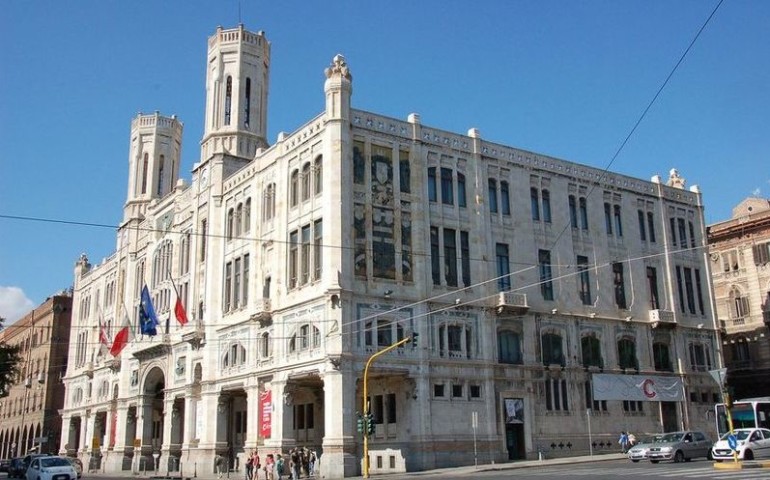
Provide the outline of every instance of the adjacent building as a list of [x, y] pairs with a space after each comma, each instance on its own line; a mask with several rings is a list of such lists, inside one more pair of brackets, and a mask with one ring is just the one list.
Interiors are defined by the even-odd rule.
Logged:
[[[263, 33], [239, 28], [218, 30], [208, 39], [205, 130], [189, 183], [180, 177], [182, 123], [175, 117], [139, 114], [131, 123], [127, 197], [113, 255], [94, 266], [83, 256], [75, 268], [75, 310], [63, 413], [62, 453], [77, 455], [110, 473], [154, 466], [167, 473], [194, 465], [198, 472], [240, 468], [251, 449], [264, 454], [303, 446], [319, 452], [321, 476], [336, 478], [361, 474], [363, 443], [356, 416], [368, 408], [375, 426], [368, 441], [372, 472], [410, 471], [474, 463], [474, 446], [480, 462], [499, 461], [615, 450], [620, 429], [641, 433], [688, 427], [714, 431], [706, 411], [718, 397], [718, 387], [707, 373], [719, 360], [701, 193], [672, 169], [669, 179], [642, 180], [487, 141], [476, 128], [460, 135], [423, 125], [417, 113], [400, 120], [352, 108], [352, 70], [339, 54], [324, 71], [324, 110], [291, 133], [281, 133], [271, 145], [266, 136], [270, 44]], [[137, 336], [115, 357], [98, 342], [100, 327], [113, 339], [127, 317], [136, 331], [141, 291], [147, 285], [160, 321], [157, 335]], [[379, 357], [370, 367], [365, 406], [363, 368], [372, 354], [416, 333], [416, 340]], [[174, 314], [179, 298], [190, 321], [183, 325]]]
[[718, 317], [722, 331], [722, 339], [725, 365], [727, 369], [727, 385], [733, 392], [734, 398], [770, 396], [770, 341], [767, 328], [770, 324], [770, 200], [750, 196], [733, 209], [731, 218], [708, 226], [708, 237], [713, 281]]
[[71, 324], [72, 298], [68, 291], [51, 297], [22, 318], [0, 331], [0, 343], [20, 346], [21, 358], [19, 380], [0, 399], [0, 457], [9, 458], [35, 452], [57, 454], [60, 448], [61, 429], [62, 423], [60, 410], [64, 405], [64, 387], [62, 380], [66, 371]]

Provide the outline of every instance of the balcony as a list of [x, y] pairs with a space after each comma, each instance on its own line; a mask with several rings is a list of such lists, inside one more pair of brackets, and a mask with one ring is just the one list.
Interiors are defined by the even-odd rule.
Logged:
[[160, 339], [156, 339], [156, 337], [151, 337], [150, 341], [139, 342], [133, 352], [134, 357], [142, 361], [148, 361], [157, 358], [165, 357], [170, 354], [171, 350], [170, 339], [169, 335], [163, 335]]
[[499, 292], [496, 305], [498, 315], [506, 314], [515, 315], [523, 315], [527, 313], [529, 309], [527, 302], [527, 298], [526, 294], [506, 291], [507, 292]]
[[251, 320], [259, 323], [261, 329], [270, 326], [272, 323], [271, 300], [270, 298], [259, 298], [255, 300], [255, 312], [250, 317]]
[[653, 328], [664, 327], [672, 328], [676, 327], [676, 322], [673, 311], [669, 311], [665, 310], [656, 309], [654, 310], [650, 310], [650, 316], [649, 318]]
[[186, 332], [182, 334], [182, 341], [190, 344], [193, 350], [197, 350], [203, 345], [205, 345], [205, 331], [202, 325], [197, 325], [193, 330]]

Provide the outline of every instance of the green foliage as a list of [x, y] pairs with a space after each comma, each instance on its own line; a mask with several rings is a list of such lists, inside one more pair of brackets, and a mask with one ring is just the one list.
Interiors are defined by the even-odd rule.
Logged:
[[[11, 388], [17, 381], [20, 370], [20, 364], [22, 359], [20, 346], [13, 346], [9, 345], [4, 342], [0, 342], [0, 396], [6, 396]], [[4, 328], [5, 319], [0, 316], [0, 330]]]

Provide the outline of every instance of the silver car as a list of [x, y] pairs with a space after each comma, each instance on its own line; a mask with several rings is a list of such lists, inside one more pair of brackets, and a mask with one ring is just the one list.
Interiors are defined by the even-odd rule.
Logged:
[[663, 460], [672, 460], [675, 462], [690, 461], [691, 459], [701, 457], [710, 459], [712, 443], [702, 432], [692, 431], [680, 431], [661, 435], [660, 439], [650, 446], [646, 457], [653, 463], [657, 463]]
[[647, 458], [647, 455], [651, 446], [663, 436], [659, 435], [657, 436], [644, 438], [639, 442], [633, 445], [628, 451], [627, 455], [630, 460], [635, 463]]

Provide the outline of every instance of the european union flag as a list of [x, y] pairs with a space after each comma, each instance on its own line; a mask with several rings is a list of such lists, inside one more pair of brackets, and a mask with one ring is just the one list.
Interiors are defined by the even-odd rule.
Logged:
[[157, 335], [157, 329], [158, 321], [147, 286], [145, 285], [142, 290], [139, 317], [140, 330], [141, 334], [151, 336]]

